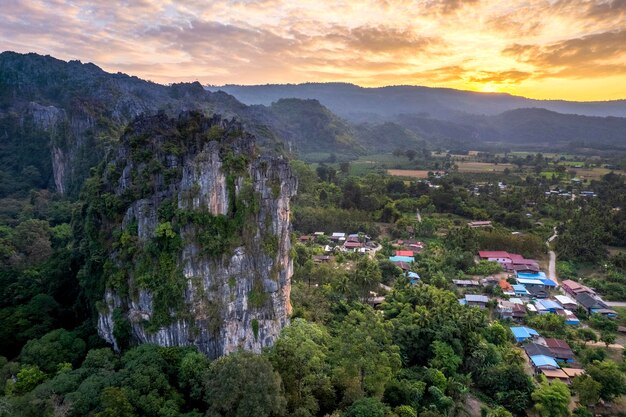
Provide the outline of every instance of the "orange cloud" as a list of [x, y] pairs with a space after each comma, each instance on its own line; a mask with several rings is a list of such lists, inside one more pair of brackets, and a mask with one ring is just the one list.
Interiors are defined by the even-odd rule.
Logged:
[[537, 97], [589, 99], [624, 98], [626, 91], [615, 86], [626, 85], [626, 55], [626, 0], [468, 0], [369, 0], [334, 2], [319, 0], [187, 0], [183, 2], [168, 0], [109, 1], [25, 0], [18, 2], [4, 2], [0, 22], [0, 49], [49, 54], [65, 59], [92, 61], [110, 71], [123, 71], [162, 83], [195, 80], [212, 84], [235, 83], [247, 84], [318, 81], [347, 81], [369, 86], [396, 84], [413, 84], [482, 90], [510, 91]]

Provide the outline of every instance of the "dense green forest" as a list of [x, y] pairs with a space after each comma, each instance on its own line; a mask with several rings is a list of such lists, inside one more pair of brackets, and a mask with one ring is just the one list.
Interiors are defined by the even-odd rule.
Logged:
[[[469, 190], [477, 179], [453, 173], [437, 180], [408, 182], [380, 172], [354, 177], [343, 163], [312, 166], [298, 160], [291, 163], [301, 183], [295, 203], [294, 228], [297, 233], [345, 231], [366, 233], [382, 242], [382, 250], [373, 258], [352, 254], [337, 255], [334, 265], [311, 262], [318, 246], [298, 243], [294, 246], [295, 266], [292, 294], [293, 316], [274, 345], [261, 354], [240, 352], [212, 361], [191, 348], [167, 348], [149, 345], [131, 346], [120, 353], [113, 352], [95, 333], [93, 307], [81, 286], [85, 252], [76, 237], [82, 223], [81, 202], [23, 184], [22, 191], [2, 200], [2, 292], [2, 384], [1, 413], [12, 416], [83, 415], [106, 416], [245, 416], [249, 415], [436, 416], [464, 415], [468, 398], [477, 398], [487, 416], [523, 415], [534, 407], [541, 415], [564, 416], [571, 395], [578, 394], [580, 407], [574, 414], [589, 416], [583, 405], [612, 400], [626, 391], [625, 363], [586, 343], [597, 337], [593, 331], [569, 329], [563, 322], [536, 315], [529, 323], [546, 334], [567, 339], [574, 348], [588, 374], [569, 388], [560, 383], [535, 381], [524, 369], [524, 362], [504, 323], [493, 321], [490, 311], [460, 305], [452, 279], [490, 272], [478, 270], [473, 257], [478, 249], [506, 250], [537, 258], [545, 255], [544, 241], [557, 224], [561, 236], [557, 242], [561, 274], [572, 274], [590, 264], [606, 263], [609, 272], [597, 286], [604, 294], [622, 297], [626, 264], [622, 255], [609, 256], [604, 245], [623, 246], [624, 217], [621, 211], [626, 193], [623, 178], [612, 174], [590, 185], [599, 198], [576, 202], [543, 195], [549, 185], [537, 179], [499, 175], [510, 186], [506, 191], [486, 183], [478, 195]], [[412, 268], [422, 276], [422, 285], [410, 285], [399, 269], [386, 260], [394, 238], [418, 238], [428, 243]], [[381, 310], [374, 310], [367, 302], [381, 282], [391, 286]], [[464, 226], [468, 219], [494, 219], [494, 230], [476, 230]], [[613, 322], [590, 322], [606, 338], [616, 330]], [[421, 223], [414, 218], [416, 209], [423, 215]], [[529, 220], [528, 213], [543, 221]], [[510, 230], [524, 232], [513, 236]]]

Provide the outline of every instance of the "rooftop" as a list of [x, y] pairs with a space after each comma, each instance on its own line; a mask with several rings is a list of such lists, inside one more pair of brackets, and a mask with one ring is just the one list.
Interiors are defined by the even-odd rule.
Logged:
[[530, 357], [530, 358], [534, 366], [539, 368], [544, 367], [549, 367], [558, 368], [558, 365], [555, 359], [549, 356], [545, 355], [534, 355]]
[[509, 253], [505, 251], [479, 251], [479, 257], [484, 258], [509, 258]]
[[487, 303], [489, 300], [488, 296], [471, 294], [467, 294], [465, 296], [465, 301], [470, 302]]
[[563, 369], [542, 369], [542, 373], [548, 378], [569, 379], [569, 375], [562, 370]]
[[393, 256], [388, 258], [392, 262], [401, 262], [410, 263], [414, 262], [414, 258], [411, 256]]
[[533, 336], [539, 336], [538, 332], [531, 328], [525, 327], [521, 326], [523, 327], [510, 327], [511, 330], [513, 334], [516, 338], [521, 338], [525, 339], [529, 338]]

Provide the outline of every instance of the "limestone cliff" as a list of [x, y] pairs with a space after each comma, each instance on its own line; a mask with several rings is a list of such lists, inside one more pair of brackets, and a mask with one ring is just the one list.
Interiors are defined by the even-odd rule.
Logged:
[[103, 299], [98, 304], [98, 329], [101, 336], [118, 348], [126, 344], [155, 343], [164, 346], [194, 345], [213, 358], [241, 348], [258, 351], [272, 343], [288, 320], [292, 267], [290, 233], [290, 198], [295, 195], [297, 184], [285, 159], [258, 155], [253, 137], [243, 132], [238, 123], [191, 112], [174, 119], [162, 114], [138, 119], [128, 127], [116, 152], [102, 164], [97, 174], [86, 183], [86, 196], [84, 234], [88, 261], [82, 276], [84, 288]]

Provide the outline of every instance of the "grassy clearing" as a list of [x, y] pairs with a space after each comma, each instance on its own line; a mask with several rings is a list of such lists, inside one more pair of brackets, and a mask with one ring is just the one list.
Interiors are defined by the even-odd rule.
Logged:
[[416, 162], [410, 161], [405, 156], [396, 156], [392, 154], [375, 154], [358, 157], [359, 158], [350, 162], [350, 175], [363, 175], [374, 170], [403, 169], [410, 170], [416, 168]]

